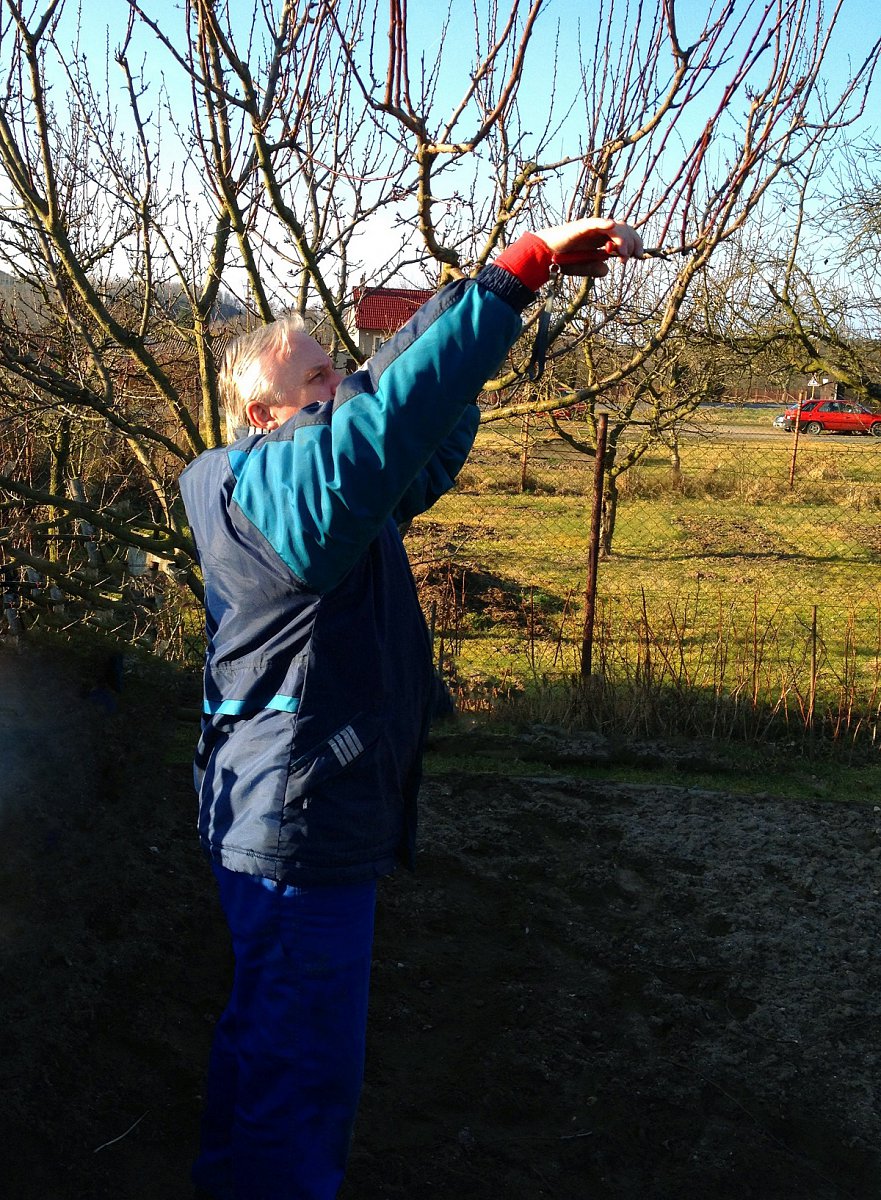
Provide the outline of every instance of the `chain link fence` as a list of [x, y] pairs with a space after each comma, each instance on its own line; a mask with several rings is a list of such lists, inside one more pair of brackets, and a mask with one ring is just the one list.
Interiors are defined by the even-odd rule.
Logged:
[[[817, 716], [846, 725], [873, 720], [881, 693], [881, 439], [866, 435], [806, 434], [774, 428], [772, 408], [719, 409], [705, 411], [621, 472], [640, 430], [612, 434], [604, 503], [605, 548], [600, 553], [592, 661], [594, 674], [608, 682], [724, 696], [810, 722]], [[431, 613], [437, 662], [466, 706], [483, 707], [501, 696], [580, 671], [595, 459], [570, 443], [590, 443], [595, 431], [575, 421], [565, 442], [546, 418], [528, 422], [484, 425], [457, 489], [412, 527], [409, 552], [425, 607]]]
[[[754, 714], [769, 713], [806, 725], [819, 720], [836, 731], [875, 731], [881, 688], [881, 436], [795, 433], [772, 427], [775, 409], [760, 406], [720, 407], [706, 410], [629, 462], [643, 429], [616, 430], [611, 419], [591, 656], [592, 680], [655, 698], [657, 712], [675, 714], [677, 703], [733, 703]], [[587, 452], [596, 434], [583, 413], [562, 427], [547, 417], [484, 424], [456, 489], [413, 525], [406, 540], [423, 606], [431, 626], [436, 662], [464, 709], [488, 709], [515, 695], [521, 701], [548, 685], [581, 676], [584, 659], [585, 599], [594, 497], [595, 456]], [[191, 666], [202, 661], [202, 613], [187, 589], [154, 564], [112, 560], [102, 571], [117, 570], [118, 601], [108, 612], [85, 613], [90, 622]], [[36, 620], [63, 631], [85, 619], [70, 596], [63, 598], [32, 568], [7, 560], [0, 571], [6, 631]], [[71, 542], [88, 549], [95, 532], [71, 521]], [[98, 569], [84, 559], [79, 572], [84, 580]]]

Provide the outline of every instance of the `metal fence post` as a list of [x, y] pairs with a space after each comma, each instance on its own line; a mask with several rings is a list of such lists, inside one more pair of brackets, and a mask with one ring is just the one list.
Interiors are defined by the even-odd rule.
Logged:
[[581, 667], [581, 678], [586, 681], [591, 675], [599, 553], [602, 529], [602, 517], [608, 414], [603, 412], [598, 414], [597, 439], [593, 492], [593, 501], [588, 559], [588, 571], [585, 595], [585, 615], [582, 644]]

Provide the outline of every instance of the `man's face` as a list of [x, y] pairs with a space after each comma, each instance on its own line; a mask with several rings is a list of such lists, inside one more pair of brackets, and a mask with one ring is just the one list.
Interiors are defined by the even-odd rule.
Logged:
[[268, 430], [277, 428], [297, 412], [310, 405], [331, 400], [343, 376], [336, 370], [327, 354], [315, 340], [304, 332], [296, 332], [291, 337], [291, 352], [278, 357], [269, 369], [270, 383], [285, 400], [281, 404], [253, 402], [247, 407], [250, 425]]

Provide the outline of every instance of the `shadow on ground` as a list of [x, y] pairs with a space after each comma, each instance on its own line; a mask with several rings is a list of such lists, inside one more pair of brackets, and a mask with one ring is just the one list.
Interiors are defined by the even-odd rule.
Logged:
[[[381, 889], [367, 1080], [349, 1177], [340, 1200], [612, 1200], [820, 1200], [877, 1195], [881, 1186], [877, 1035], [881, 992], [878, 946], [879, 835], [871, 802], [842, 796], [838, 803], [745, 800], [693, 789], [625, 786], [538, 776], [528, 780], [462, 773], [433, 778], [425, 784], [420, 871], [389, 880]], [[209, 873], [195, 844], [190, 776], [181, 748], [195, 731], [178, 717], [194, 699], [187, 687], [145, 667], [127, 673], [121, 692], [107, 691], [105, 664], [87, 656], [69, 660], [0, 648], [3, 855], [0, 895], [0, 1055], [5, 1083], [0, 1128], [0, 1178], [8, 1200], [186, 1200], [204, 1063], [230, 967]]]

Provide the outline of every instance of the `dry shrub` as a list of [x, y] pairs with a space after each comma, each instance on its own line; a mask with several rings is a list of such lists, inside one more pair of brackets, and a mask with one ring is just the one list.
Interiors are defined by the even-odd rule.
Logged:
[[497, 464], [489, 465], [485, 462], [478, 460], [466, 463], [457, 478], [457, 489], [461, 492], [478, 495], [496, 492], [513, 493], [519, 491], [520, 477], [519, 466], [503, 459]]
[[593, 650], [594, 675], [585, 681], [574, 673], [536, 676], [520, 696], [499, 699], [499, 716], [592, 729], [615, 736], [731, 737], [758, 741], [794, 735], [874, 747], [881, 722], [881, 609], [877, 615], [874, 641], [852, 611], [823, 627], [813, 618], [779, 608], [763, 614], [758, 599], [734, 607], [718, 597], [710, 613], [698, 593], [649, 602], [644, 595], [600, 603]]
[[827, 451], [800, 457], [797, 461], [797, 476], [810, 481], [840, 481], [846, 478], [842, 465], [842, 457], [833, 451]]
[[459, 491], [477, 495], [484, 494], [499, 494], [514, 495], [518, 494], [580, 496], [588, 495], [592, 487], [592, 477], [584, 470], [574, 465], [565, 464], [561, 466], [547, 465], [536, 459], [531, 460], [524, 475], [520, 462], [512, 460], [511, 456], [505, 455], [491, 461], [483, 460], [467, 463], [458, 477], [457, 486]]

